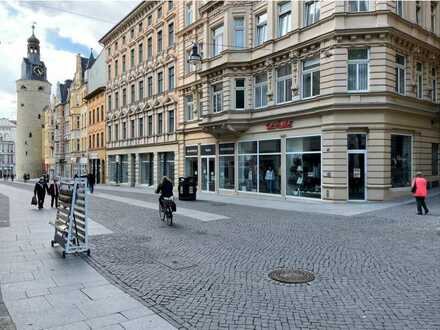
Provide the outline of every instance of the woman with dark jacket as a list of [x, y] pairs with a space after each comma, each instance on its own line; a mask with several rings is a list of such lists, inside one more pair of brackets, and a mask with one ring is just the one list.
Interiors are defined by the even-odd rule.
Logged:
[[173, 185], [171, 181], [168, 177], [164, 176], [162, 179], [162, 180], [161, 184], [159, 184], [156, 190], [156, 193], [160, 193], [159, 202], [162, 207], [163, 205], [163, 197], [168, 198], [173, 196]]
[[55, 178], [49, 187], [49, 193], [51, 196], [51, 207], [53, 208], [55, 203], [55, 207], [58, 208], [58, 203], [60, 187], [57, 179]]
[[46, 192], [49, 192], [49, 190], [46, 182], [44, 178], [45, 177], [41, 177], [39, 181], [35, 184], [34, 191], [34, 196], [37, 197], [38, 201], [38, 208], [41, 209], [44, 207], [44, 201]]

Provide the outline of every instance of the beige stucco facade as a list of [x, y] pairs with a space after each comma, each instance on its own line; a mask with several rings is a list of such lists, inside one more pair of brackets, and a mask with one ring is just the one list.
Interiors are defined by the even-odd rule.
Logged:
[[177, 66], [174, 37], [174, 22], [176, 15], [175, 2], [165, 2], [152, 1], [141, 3], [120, 22], [99, 41], [104, 45], [107, 67], [106, 103], [107, 107], [107, 182], [134, 186], [138, 185], [153, 186], [165, 175], [177, 182], [177, 168], [174, 164], [179, 158], [177, 140], [177, 96], [175, 92]]
[[[314, 4], [320, 7], [319, 14], [313, 16], [306, 2], [245, 1], [195, 2], [188, 6], [193, 9], [191, 22], [187, 22], [187, 2], [178, 3], [177, 38], [179, 108], [179, 175], [190, 175], [191, 159], [197, 158], [197, 170], [191, 174], [198, 176], [199, 189], [228, 194], [253, 194], [282, 198], [311, 197], [334, 201], [359, 200], [385, 200], [409, 193], [411, 176], [421, 170], [435, 186], [438, 182], [438, 146], [440, 138], [437, 73], [439, 69], [440, 45], [438, 20], [439, 8], [423, 1], [418, 8], [415, 1], [402, 1], [402, 12], [395, 1], [368, 1], [365, 8], [350, 8], [347, 1], [327, 1]], [[197, 44], [202, 60], [201, 64], [189, 68], [185, 63], [192, 44]], [[255, 151], [242, 151], [248, 146], [242, 142], [255, 142]], [[263, 151], [267, 140], [273, 141], [272, 151]], [[210, 154], [202, 145], [215, 145], [215, 151]], [[224, 159], [226, 147], [231, 151]], [[187, 97], [193, 102], [187, 107]]]

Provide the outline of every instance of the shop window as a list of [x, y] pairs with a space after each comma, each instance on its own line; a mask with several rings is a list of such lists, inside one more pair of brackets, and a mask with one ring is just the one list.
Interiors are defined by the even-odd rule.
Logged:
[[121, 182], [124, 183], [128, 183], [128, 155], [122, 155], [120, 156], [121, 162]]
[[286, 35], [291, 29], [291, 0], [278, 4], [278, 37], [280, 37]]
[[410, 186], [411, 180], [412, 158], [411, 154], [412, 146], [411, 136], [397, 135], [391, 135], [391, 182], [393, 188], [398, 187], [406, 187]]
[[304, 26], [308, 26], [313, 24], [320, 20], [320, 1], [305, 1], [304, 4]]
[[256, 17], [256, 46], [263, 44], [267, 39], [267, 13], [263, 13], [257, 16]]
[[368, 91], [368, 48], [356, 48], [354, 49], [349, 49], [348, 54], [348, 91]]
[[108, 176], [109, 174], [109, 181], [113, 182], [117, 182], [117, 170], [116, 157], [112, 155], [113, 156], [108, 156], [108, 161], [109, 171]]
[[240, 142], [238, 145], [238, 164], [239, 190], [274, 194], [280, 194], [281, 176], [280, 170], [281, 166], [280, 140], [268, 140], [264, 141]]
[[396, 64], [395, 71], [396, 78], [395, 85], [395, 91], [400, 94], [405, 95], [405, 66], [406, 64], [405, 57], [401, 55], [397, 54], [396, 53], [395, 66]]
[[363, 12], [368, 11], [368, 2], [370, 1], [362, 0], [355, 0], [353, 1], [348, 1], [348, 8], [349, 12]]
[[154, 154], [152, 153], [149, 153], [145, 154], [141, 154], [139, 155], [140, 167], [140, 183], [145, 185], [152, 186], [154, 183], [153, 177], [154, 161]]
[[175, 165], [174, 160], [174, 152], [162, 152], [164, 153], [159, 153], [159, 174], [162, 179], [164, 176], [168, 177], [174, 184], [174, 169]]
[[439, 144], [435, 143], [433, 143], [432, 146], [432, 174], [433, 176], [437, 176], [438, 174], [438, 160]]
[[264, 73], [260, 73], [255, 76], [255, 108], [261, 108], [267, 106], [267, 72], [262, 72]]
[[423, 97], [423, 67], [421, 63], [416, 63], [416, 97], [420, 99], [424, 98]]
[[318, 57], [314, 59], [310, 59], [303, 62], [302, 81], [302, 98], [306, 98], [319, 95], [320, 93], [320, 61]]
[[308, 137], [288, 138], [286, 141], [286, 194], [292, 196], [298, 196], [316, 198], [321, 198], [321, 140], [320, 136]]
[[235, 79], [235, 109], [242, 110], [245, 108], [245, 79]]
[[283, 65], [277, 69], [277, 103], [282, 103], [287, 102], [292, 100], [292, 85], [291, 66], [290, 64], [287, 64]]
[[235, 143], [226, 143], [224, 144], [219, 144], [219, 189], [235, 189]]
[[190, 177], [195, 177], [197, 183], [198, 171], [198, 146], [187, 146], [185, 149], [185, 176]]

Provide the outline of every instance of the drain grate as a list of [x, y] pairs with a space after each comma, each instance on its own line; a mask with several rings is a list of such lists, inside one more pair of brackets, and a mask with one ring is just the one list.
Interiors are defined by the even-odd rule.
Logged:
[[279, 269], [273, 271], [269, 273], [269, 277], [274, 280], [279, 282], [293, 284], [300, 284], [309, 282], [315, 280], [315, 275], [311, 272], [302, 270], [294, 269]]

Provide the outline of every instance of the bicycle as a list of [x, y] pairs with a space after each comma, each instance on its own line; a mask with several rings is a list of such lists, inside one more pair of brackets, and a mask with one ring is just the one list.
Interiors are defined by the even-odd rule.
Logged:
[[172, 226], [173, 222], [173, 201], [174, 203], [173, 197], [163, 197], [162, 202], [162, 206], [160, 202], [159, 203], [159, 215], [161, 220], [165, 222], [168, 226]]

